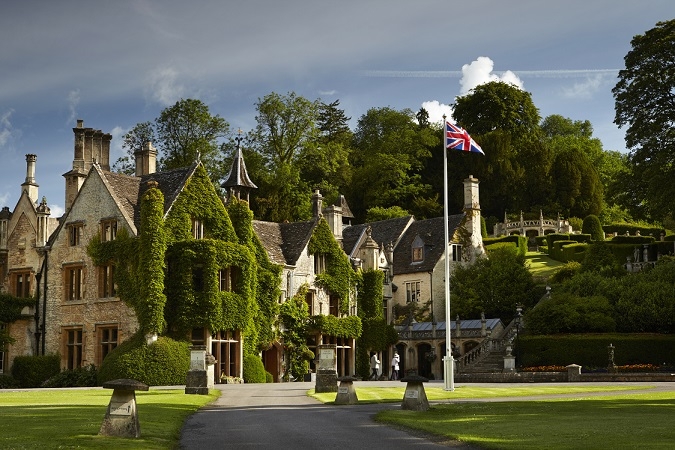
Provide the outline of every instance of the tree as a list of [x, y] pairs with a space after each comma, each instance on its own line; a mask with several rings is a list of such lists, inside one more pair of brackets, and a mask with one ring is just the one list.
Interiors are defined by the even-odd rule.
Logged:
[[354, 149], [349, 160], [354, 170], [351, 184], [350, 207], [358, 220], [364, 220], [368, 208], [397, 206], [413, 212], [414, 200], [421, 197], [431, 197], [431, 187], [419, 176], [425, 160], [431, 156], [430, 148], [438, 147], [438, 136], [433, 129], [419, 127], [411, 110], [407, 109], [399, 111], [387, 107], [371, 109], [359, 119], [354, 138]]
[[201, 100], [191, 99], [181, 99], [172, 106], [165, 108], [153, 122], [140, 122], [124, 135], [122, 147], [128, 152], [113, 164], [113, 170], [123, 173], [135, 174], [135, 152], [141, 149], [146, 142], [152, 142], [159, 154], [157, 170], [163, 171], [189, 166], [196, 161], [198, 154], [203, 162], [216, 189], [220, 193], [220, 181], [229, 169], [224, 159], [224, 155], [218, 143], [219, 139], [225, 137], [229, 131], [229, 124], [218, 115], [213, 116], [206, 105]]
[[469, 94], [455, 98], [453, 116], [460, 126], [464, 128], [472, 135], [481, 135], [498, 130], [509, 133], [513, 136], [524, 136], [539, 132], [539, 126], [540, 118], [538, 110], [532, 101], [530, 93], [522, 90], [511, 84], [498, 81], [493, 81], [475, 87]]
[[672, 95], [675, 90], [675, 19], [658, 23], [644, 34], [634, 36], [631, 42], [631, 49], [624, 58], [625, 66], [619, 73], [619, 80], [612, 91], [615, 99], [615, 123], [620, 127], [626, 126], [625, 141], [630, 153], [631, 178], [625, 187], [631, 191], [632, 211], [641, 218], [662, 219], [675, 213], [675, 184], [671, 182], [675, 177], [675, 102]]
[[574, 142], [570, 141], [568, 146], [563, 146], [556, 154], [552, 166], [550, 175], [554, 188], [554, 194], [553, 198], [564, 214], [571, 216], [584, 217], [590, 214], [598, 215], [603, 207], [602, 187], [597, 172], [585, 152], [574, 146]]
[[155, 142], [154, 129], [152, 123], [148, 121], [137, 124], [123, 136], [122, 148], [126, 150], [126, 155], [119, 158], [113, 165], [112, 169], [116, 172], [131, 175], [135, 174], [135, 152], [142, 149], [146, 142]]
[[155, 130], [157, 138], [156, 146], [162, 153], [160, 164], [163, 170], [168, 170], [188, 166], [195, 162], [198, 153], [209, 168], [213, 168], [213, 163], [217, 163], [220, 158], [217, 140], [225, 136], [229, 130], [229, 124], [218, 115], [214, 116], [210, 114], [208, 106], [199, 100], [193, 99], [181, 99], [172, 106], [164, 109], [155, 121]]
[[257, 217], [263, 220], [282, 221], [293, 221], [307, 219], [312, 211], [309, 202], [311, 187], [301, 176], [300, 154], [304, 152], [313, 158], [316, 156], [318, 133], [317, 122], [318, 101], [312, 102], [293, 93], [283, 96], [272, 92], [256, 103], [257, 113], [256, 119], [257, 123], [255, 131], [251, 135], [254, 148], [263, 158], [266, 175], [260, 180], [255, 180], [259, 188], [253, 202], [254, 210]]
[[583, 220], [582, 229], [582, 233], [586, 234], [590, 234], [592, 241], [604, 241], [604, 232], [601, 225], [599, 218], [595, 215], [587, 215]]
[[463, 318], [478, 318], [483, 311], [487, 317], [498, 317], [508, 322], [512, 318], [518, 304], [528, 307], [533, 306], [539, 296], [532, 275], [526, 266], [525, 257], [517, 252], [514, 248], [500, 247], [490, 251], [488, 257], [479, 259], [476, 263], [470, 266], [458, 266], [451, 276], [451, 299], [453, 307], [453, 312]]

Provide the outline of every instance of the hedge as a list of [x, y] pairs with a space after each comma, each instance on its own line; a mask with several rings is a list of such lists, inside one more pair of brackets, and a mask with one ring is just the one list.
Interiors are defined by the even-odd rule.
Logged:
[[623, 223], [612, 224], [603, 226], [604, 233], [611, 233], [619, 235], [625, 235], [627, 231], [631, 235], [635, 235], [639, 231], [642, 236], [652, 236], [659, 241], [661, 234], [665, 234], [666, 230], [661, 227], [639, 226], [639, 225]]
[[527, 237], [514, 234], [514, 235], [500, 237], [490, 238], [484, 238], [483, 242], [486, 249], [496, 244], [503, 243], [513, 243], [517, 248], [519, 253], [525, 256], [527, 252], [528, 248], [528, 239]]
[[266, 383], [266, 372], [262, 360], [259, 356], [255, 355], [245, 355], [243, 362], [243, 379], [245, 383]]
[[627, 334], [603, 333], [601, 334], [572, 334], [541, 336], [520, 336], [517, 345], [521, 365], [526, 367], [531, 366], [564, 365], [575, 364], [590, 368], [607, 367], [609, 362], [608, 355], [608, 346], [610, 342], [615, 348], [615, 365], [641, 364], [668, 365], [675, 365], [675, 335], [667, 334]]
[[51, 355], [29, 356], [18, 356], [14, 359], [11, 371], [11, 375], [17, 382], [21, 388], [32, 388], [39, 387], [48, 379], [60, 373], [60, 357], [57, 353]]

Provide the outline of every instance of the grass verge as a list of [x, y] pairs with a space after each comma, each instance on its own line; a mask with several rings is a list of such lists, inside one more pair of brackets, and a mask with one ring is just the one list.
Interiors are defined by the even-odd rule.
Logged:
[[125, 448], [134, 449], [167, 449], [178, 448], [181, 428], [187, 416], [218, 397], [220, 391], [212, 389], [208, 395], [186, 395], [183, 390], [154, 390], [136, 393], [141, 435], [139, 439], [129, 439], [99, 436], [99, 430], [113, 391], [106, 389], [90, 389], [78, 390], [64, 389], [60, 390], [25, 390], [0, 393], [0, 435], [2, 439], [1, 448], [20, 449], [84, 448], [91, 449]]
[[593, 449], [610, 448], [672, 448], [675, 437], [675, 429], [672, 425], [672, 419], [675, 415], [675, 392], [665, 392], [557, 400], [480, 403], [462, 403], [438, 405], [426, 412], [395, 410], [382, 411], [376, 415], [376, 421], [464, 442], [481, 448], [492, 449], [562, 449], [585, 448]]
[[[564, 394], [575, 394], [650, 389], [654, 386], [642, 385], [637, 386], [623, 385], [577, 385], [571, 386], [549, 385], [537, 385], [533, 386], [525, 384], [521, 386], [497, 387], [489, 388], [477, 386], [459, 386], [453, 391], [446, 391], [441, 387], [431, 387], [425, 384], [425, 392], [429, 401], [458, 400], [463, 400], [493, 398], [501, 398]], [[356, 393], [360, 404], [394, 402], [401, 402], [405, 391], [405, 385], [401, 383], [393, 387], [378, 387], [356, 386]], [[311, 389], [309, 395], [324, 403], [333, 403], [337, 393], [316, 393]]]
[[526, 259], [528, 267], [536, 282], [541, 283], [546, 283], [551, 275], [552, 275], [564, 264], [549, 257], [547, 254], [538, 252], [527, 252]]

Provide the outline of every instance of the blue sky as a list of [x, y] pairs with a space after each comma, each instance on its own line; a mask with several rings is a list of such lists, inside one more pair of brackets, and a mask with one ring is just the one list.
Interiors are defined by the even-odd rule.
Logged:
[[63, 212], [64, 182], [62, 174], [71, 169], [73, 156], [73, 126], [82, 118], [85, 126], [113, 134], [111, 161], [122, 155], [121, 136], [138, 122], [155, 119], [161, 110], [182, 98], [198, 98], [230, 123], [232, 129], [251, 130], [255, 125], [255, 102], [269, 93], [296, 93], [310, 100], [338, 101], [354, 124], [369, 108], [390, 106], [397, 109], [426, 107], [437, 121], [457, 96], [490, 79], [507, 79], [530, 93], [542, 117], [555, 113], [577, 120], [590, 120], [605, 149], [625, 151], [623, 132], [613, 124], [614, 104], [611, 92], [633, 36], [649, 30], [659, 21], [675, 19], [675, 3], [671, 0], [595, 0], [558, 2], [535, 0], [490, 1], [418, 0], [284, 0], [194, 0], [38, 1], [5, 2], [0, 10], [0, 206], [15, 207], [25, 175], [27, 153], [37, 154], [36, 179], [55, 216]]

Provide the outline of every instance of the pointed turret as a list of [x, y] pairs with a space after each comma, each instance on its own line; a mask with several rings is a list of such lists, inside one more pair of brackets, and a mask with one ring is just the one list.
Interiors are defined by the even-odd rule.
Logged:
[[221, 185], [222, 187], [227, 189], [228, 199], [235, 198], [249, 202], [249, 194], [252, 189], [257, 189], [257, 186], [251, 181], [247, 172], [241, 148], [241, 130], [239, 130], [239, 136], [235, 139], [237, 142], [237, 148], [230, 171]]

